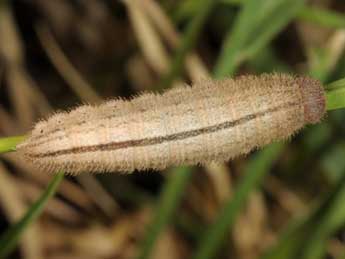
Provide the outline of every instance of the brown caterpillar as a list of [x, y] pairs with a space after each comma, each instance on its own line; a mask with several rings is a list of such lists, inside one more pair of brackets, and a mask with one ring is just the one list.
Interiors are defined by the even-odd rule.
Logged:
[[18, 152], [27, 160], [42, 169], [51, 172], [62, 170], [69, 173], [92, 172], [111, 172], [115, 171], [130, 172], [136, 169], [163, 169], [170, 166], [202, 164], [213, 161], [222, 162], [281, 139], [286, 139], [307, 124], [320, 122], [325, 113], [325, 94], [321, 84], [315, 79], [278, 74], [267, 74], [259, 76], [244, 76], [234, 79], [200, 81], [191, 87], [187, 86], [169, 90], [162, 94], [147, 93], [130, 100], [112, 100], [97, 106], [85, 105], [68, 112], [57, 113], [46, 120], [37, 123], [28, 139], [17, 147]]

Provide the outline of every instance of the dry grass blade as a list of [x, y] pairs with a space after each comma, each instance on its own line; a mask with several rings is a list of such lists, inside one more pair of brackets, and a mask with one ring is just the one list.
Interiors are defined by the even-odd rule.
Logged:
[[205, 232], [201, 237], [200, 241], [193, 258], [198, 259], [205, 259], [214, 257], [219, 247], [226, 239], [227, 232], [233, 227], [237, 217], [251, 193], [261, 182], [264, 176], [268, 173], [269, 169], [272, 165], [272, 162], [276, 160], [283, 147], [282, 143], [278, 143], [270, 146], [262, 151], [254, 157], [249, 162], [243, 175], [235, 190], [234, 194], [225, 204], [217, 216], [214, 222]]
[[298, 24], [299, 33], [307, 53], [308, 57], [309, 74], [314, 77], [324, 82], [328, 81], [341, 59], [343, 55], [345, 46], [345, 34], [344, 29], [340, 29], [333, 32], [329, 29], [319, 27], [314, 25], [315, 24], [303, 23], [302, 22]]
[[[181, 41], [180, 36], [170, 19], [164, 12], [160, 6], [155, 1], [149, 0], [139, 1], [141, 7], [147, 14], [148, 18], [152, 20], [152, 24], [157, 27], [162, 36], [167, 42], [171, 48], [176, 49], [179, 45]], [[204, 78], [209, 78], [209, 72], [207, 68], [203, 63], [198, 55], [192, 51], [186, 58], [186, 69], [189, 75], [194, 82]]]
[[[58, 193], [71, 202], [75, 204], [86, 211], [90, 211], [92, 207], [93, 203], [88, 194], [78, 185], [72, 182], [66, 180], [61, 183], [59, 188]], [[3, 154], [3, 158], [12, 163], [15, 167], [20, 175], [31, 178], [36, 182], [42, 185], [48, 184], [52, 178], [52, 177], [44, 172], [38, 171], [36, 169], [28, 167], [28, 165], [21, 160], [16, 157], [15, 154]]]
[[85, 188], [88, 193], [89, 191], [90, 198], [94, 200], [97, 205], [104, 211], [109, 218], [113, 218], [119, 210], [120, 208], [118, 204], [116, 202], [113, 197], [110, 196], [99, 182], [94, 178], [90, 176], [86, 175], [80, 175], [79, 177], [78, 175], [78, 180]]
[[27, 72], [24, 67], [25, 62], [24, 61], [23, 47], [20, 40], [15, 23], [12, 16], [11, 10], [8, 8], [2, 8], [0, 18], [1, 19], [0, 26], [0, 33], [6, 40], [0, 46], [1, 53], [3, 54], [4, 60], [4, 65], [7, 72], [5, 76], [8, 82], [12, 100], [15, 106], [16, 113], [19, 121], [25, 129], [29, 129], [34, 118], [34, 112], [33, 108], [34, 106], [38, 107], [38, 110], [46, 112], [49, 108], [45, 100], [37, 89], [28, 73]]
[[7, 5], [1, 7], [0, 12], [0, 17], [1, 21], [0, 26], [0, 35], [7, 41], [2, 41], [0, 48], [4, 64], [6, 65], [14, 65], [14, 66], [23, 64], [23, 57], [24, 55], [23, 50], [23, 46], [20, 39], [14, 20], [11, 9]]
[[[68, 204], [58, 198], [54, 197], [49, 200], [46, 206], [45, 211], [46, 209], [46, 214], [54, 218], [70, 224], [77, 224], [82, 221], [82, 214], [74, 208]], [[33, 183], [27, 181], [17, 177], [13, 179], [15, 179], [17, 187], [22, 190], [22, 199], [24, 200], [29, 204], [31, 204], [38, 199], [40, 195], [43, 191], [43, 188], [38, 186]]]
[[169, 58], [167, 53], [162, 45], [160, 40], [157, 34], [152, 27], [145, 16], [140, 8], [140, 6], [136, 0], [123, 1], [127, 8], [132, 25], [141, 48], [145, 57], [149, 63], [158, 74], [166, 73], [168, 69], [169, 63]]
[[297, 210], [298, 214], [303, 213], [307, 211], [307, 207], [298, 195], [297, 195], [292, 191], [287, 188], [279, 179], [273, 176], [268, 176], [265, 183], [264, 187], [276, 198], [282, 208], [288, 212], [292, 215], [296, 215]]
[[176, 79], [180, 78], [183, 71], [185, 67], [186, 58], [189, 52], [193, 50], [205, 24], [218, 3], [217, 1], [209, 0], [204, 0], [198, 7], [196, 14], [193, 17], [186, 28], [178, 48], [176, 48], [175, 53], [170, 65], [169, 71], [162, 80], [161, 85], [170, 86]]
[[0, 105], [0, 119], [1, 123], [0, 126], [0, 130], [3, 134], [7, 136], [14, 135], [19, 135], [20, 133], [20, 129], [18, 129], [18, 122], [6, 111], [2, 105]]
[[4, 64], [3, 66], [2, 61], [0, 58], [0, 88], [1, 90], [3, 75], [4, 77]]
[[47, 188], [40, 197], [26, 212], [21, 218], [21, 219], [9, 228], [6, 232], [1, 235], [0, 242], [0, 257], [6, 257], [12, 252], [22, 235], [29, 226], [34, 223], [37, 218], [42, 212], [46, 203], [52, 195], [53, 196], [64, 176], [62, 172], [59, 172], [53, 179], [50, 183]]
[[[7, 170], [1, 162], [0, 164], [0, 200], [2, 209], [4, 210], [10, 222], [13, 223], [19, 220], [24, 214], [27, 209], [21, 194], [18, 190], [15, 180]], [[23, 252], [23, 256], [28, 259], [38, 259], [43, 258], [43, 249], [41, 245], [41, 238], [39, 224], [34, 223], [27, 229], [23, 236], [21, 243], [21, 248]]]
[[7, 81], [9, 85], [10, 95], [12, 102], [14, 105], [18, 121], [22, 125], [20, 126], [26, 130], [30, 129], [35, 117], [33, 106], [31, 105], [29, 89], [30, 87], [25, 77], [24, 72], [20, 67], [13, 67], [8, 70], [7, 75]]
[[[262, 192], [258, 191], [253, 191], [249, 197], [245, 207], [241, 212], [232, 232], [232, 237], [238, 258], [248, 259], [255, 258], [256, 254], [262, 252], [274, 239], [272, 232], [269, 228], [266, 227], [267, 223], [268, 212], [265, 206], [265, 201]], [[258, 242], [259, 239], [263, 242]]]
[[52, 34], [46, 26], [41, 24], [36, 27], [36, 31], [39, 38], [42, 46], [49, 58], [52, 63], [69, 85], [75, 93], [83, 99], [95, 103], [101, 101], [101, 98], [93, 89], [80, 75], [72, 65], [63, 52], [55, 40]]

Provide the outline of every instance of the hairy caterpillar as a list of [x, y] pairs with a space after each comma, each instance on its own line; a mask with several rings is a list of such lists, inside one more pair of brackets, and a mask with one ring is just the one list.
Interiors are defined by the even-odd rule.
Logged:
[[70, 173], [91, 172], [110, 172], [115, 171], [130, 172], [136, 169], [162, 169], [175, 165], [185, 165], [202, 164], [214, 161], [225, 161], [275, 141], [287, 138], [307, 124], [320, 122], [325, 113], [325, 97], [323, 88], [318, 81], [305, 77], [296, 77], [280, 74], [266, 74], [259, 76], [244, 76], [232, 79], [200, 81], [191, 87], [187, 86], [169, 90], [162, 94], [147, 93], [130, 100], [112, 100], [98, 106], [84, 105], [69, 112], [57, 113], [46, 120], [37, 123], [28, 139], [17, 147], [18, 152], [27, 160], [40, 168], [49, 172], [63, 170]]

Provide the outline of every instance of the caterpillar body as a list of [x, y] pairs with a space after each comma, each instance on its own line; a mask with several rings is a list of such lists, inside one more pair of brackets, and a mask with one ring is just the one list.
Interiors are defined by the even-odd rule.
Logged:
[[129, 100], [110, 100], [98, 106], [84, 105], [68, 112], [57, 113], [47, 119], [36, 124], [29, 138], [17, 147], [19, 154], [27, 160], [43, 170], [50, 172], [61, 170], [75, 174], [83, 172], [131, 172], [136, 169], [164, 169], [170, 166], [202, 164], [214, 161], [223, 162], [275, 141], [288, 138], [307, 124], [320, 122], [325, 113], [325, 95], [321, 84], [314, 79], [280, 74], [266, 74], [259, 76], [242, 76], [235, 79], [213, 80], [203, 80], [194, 85], [171, 89], [161, 94], [147, 93]]

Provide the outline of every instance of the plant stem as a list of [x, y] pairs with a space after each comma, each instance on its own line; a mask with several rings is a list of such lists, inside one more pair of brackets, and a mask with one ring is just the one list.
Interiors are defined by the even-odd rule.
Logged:
[[59, 172], [53, 179], [39, 199], [34, 203], [22, 218], [19, 222], [9, 228], [0, 238], [0, 258], [4, 258], [12, 252], [19, 240], [21, 235], [29, 225], [31, 223], [40, 215], [44, 208], [48, 200], [53, 196], [57, 189], [64, 176], [63, 172]]
[[345, 108], [345, 78], [344, 78], [331, 83], [325, 86], [326, 92], [326, 107], [328, 111], [336, 109]]
[[11, 152], [16, 150], [16, 145], [21, 142], [27, 137], [25, 136], [12, 136], [14, 137], [1, 138], [0, 141], [0, 153]]
[[169, 173], [169, 176], [165, 185], [163, 188], [163, 193], [161, 194], [159, 203], [154, 214], [153, 220], [149, 225], [147, 231], [146, 237], [143, 239], [143, 243], [141, 245], [140, 253], [137, 258], [141, 259], [145, 259], [149, 258], [153, 250], [157, 240], [159, 236], [166, 226], [171, 220], [176, 209], [179, 204], [184, 193], [184, 190], [189, 181], [192, 174], [192, 170], [187, 167], [179, 167]]

